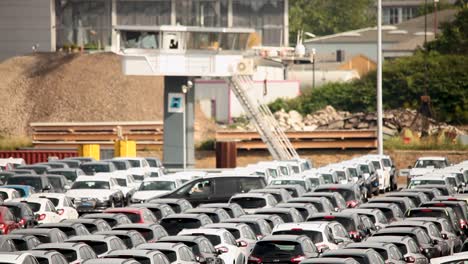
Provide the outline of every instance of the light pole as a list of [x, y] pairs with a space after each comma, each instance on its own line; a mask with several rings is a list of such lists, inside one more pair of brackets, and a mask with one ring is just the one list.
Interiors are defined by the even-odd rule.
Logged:
[[382, 0], [378, 0], [378, 39], [377, 52], [378, 54], [377, 59], [378, 63], [377, 68], [377, 121], [378, 129], [377, 133], [378, 143], [377, 141], [378, 147], [378, 154], [383, 156], [383, 124], [382, 87], [382, 66], [383, 62], [382, 49]]
[[183, 164], [183, 168], [185, 172], [187, 165], [187, 151], [186, 146], [187, 148], [186, 131], [186, 104], [187, 94], [192, 87], [193, 87], [193, 83], [191, 81], [187, 81], [187, 85], [185, 85], [185, 84], [181, 86], [181, 89], [184, 95], [183, 106], [183, 113], [182, 111], [183, 117]]

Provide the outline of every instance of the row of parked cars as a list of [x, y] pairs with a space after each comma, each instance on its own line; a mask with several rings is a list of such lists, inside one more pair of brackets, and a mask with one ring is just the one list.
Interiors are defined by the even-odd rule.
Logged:
[[[51, 165], [25, 165], [10, 169], [13, 174], [5, 177], [5, 185], [0, 188], [3, 201], [0, 206], [0, 254], [0, 263], [177, 263], [237, 264], [286, 263], [451, 263], [468, 260], [465, 243], [467, 232], [467, 199], [462, 193], [464, 185], [459, 186], [450, 181], [440, 184], [411, 182], [406, 188], [397, 191], [396, 170], [389, 156], [368, 155], [315, 169], [309, 160], [259, 162], [246, 167], [212, 173], [193, 170], [166, 175], [159, 162], [156, 174], [143, 168], [143, 158], [122, 158], [101, 162], [83, 158], [70, 158], [80, 163], [72, 170], [86, 172], [73, 178], [57, 173], [53, 174]], [[48, 179], [52, 174], [66, 177], [62, 192], [49, 181], [50, 188], [41, 189], [27, 179]], [[453, 172], [468, 179], [468, 161], [454, 166], [446, 166], [440, 174], [431, 171], [434, 177], [445, 177]], [[19, 175], [13, 170], [31, 169], [35, 166], [50, 166], [45, 171]], [[110, 166], [100, 170], [102, 164], [113, 164], [117, 168], [113, 161], [128, 163], [130, 167], [109, 171]], [[13, 184], [17, 177], [29, 177]], [[386, 192], [385, 196], [373, 197]], [[65, 161], [49, 162], [58, 164]]]

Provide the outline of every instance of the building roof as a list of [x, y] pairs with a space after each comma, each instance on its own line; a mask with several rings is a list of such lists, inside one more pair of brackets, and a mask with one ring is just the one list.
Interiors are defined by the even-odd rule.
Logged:
[[[391, 44], [410, 42], [408, 45], [417, 40], [424, 40], [424, 16], [420, 16], [413, 19], [408, 20], [396, 25], [386, 25], [382, 27], [383, 34], [382, 37], [384, 43]], [[311, 45], [315, 43], [374, 43], [377, 39], [377, 27], [369, 27], [365, 28], [315, 38], [306, 40], [305, 43]], [[449, 10], [438, 11], [438, 28], [443, 23], [452, 21], [454, 18], [457, 11], [450, 9]], [[434, 39], [433, 28], [432, 28], [434, 16], [430, 13], [427, 17], [428, 32], [427, 36], [429, 41]]]

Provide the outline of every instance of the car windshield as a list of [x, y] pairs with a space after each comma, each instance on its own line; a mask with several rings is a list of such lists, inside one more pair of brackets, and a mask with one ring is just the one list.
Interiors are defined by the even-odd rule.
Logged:
[[332, 174], [321, 174], [322, 178], [324, 179], [324, 183], [327, 184], [332, 184], [334, 183], [333, 176]]
[[380, 162], [376, 161], [372, 161], [372, 163], [376, 170], [377, 169], [381, 169]]
[[82, 164], [80, 168], [84, 171], [86, 175], [93, 175], [96, 173], [106, 172], [110, 172], [110, 166], [107, 164]]
[[150, 167], [158, 167], [157, 161], [153, 159], [146, 159], [146, 160], [148, 163]]
[[40, 210], [41, 206], [41, 204], [39, 203], [30, 202], [26, 202], [26, 204], [30, 207], [33, 212], [38, 212]]
[[415, 166], [417, 168], [422, 168], [433, 167], [438, 169], [439, 168], [444, 168], [445, 166], [445, 161], [441, 160], [418, 160]]
[[273, 232], [273, 235], [304, 235], [310, 238], [314, 243], [318, 243], [323, 242], [323, 237], [322, 232], [310, 230], [304, 230], [300, 228], [294, 228], [290, 230], [285, 230], [277, 231]]
[[356, 169], [354, 168], [350, 168], [348, 169], [350, 173], [350, 174], [353, 178], [358, 177], [358, 174]]
[[306, 186], [305, 181], [301, 180], [273, 180], [271, 183], [271, 185], [299, 185], [306, 189]]
[[237, 198], [233, 198], [229, 201], [232, 203], [235, 203], [240, 205], [243, 208], [249, 209], [260, 208], [266, 206], [266, 201], [264, 198], [248, 197], [239, 197]]
[[123, 187], [127, 187], [127, 184], [126, 179], [118, 178], [116, 178], [118, 185]]
[[361, 165], [359, 166], [361, 171], [364, 173], [370, 173], [369, 166], [365, 165]]
[[16, 176], [8, 179], [8, 184], [13, 185], [13, 184], [22, 185], [28, 185], [34, 188], [36, 192], [37, 191], [41, 191], [43, 186], [42, 187], [42, 182], [40, 177], [30, 177]]
[[316, 187], [320, 185], [320, 181], [319, 178], [310, 178], [308, 179], [312, 187]]
[[68, 179], [66, 180], [72, 181], [72, 182], [76, 180], [77, 176], [75, 172], [73, 171], [53, 171], [53, 174], [56, 174], [65, 176]]
[[109, 182], [105, 181], [81, 181], [73, 183], [71, 189], [110, 189], [110, 187]]
[[346, 177], [346, 175], [344, 171], [336, 171], [337, 177], [339, 181], [347, 180]]
[[175, 182], [171, 181], [150, 181], [146, 182], [144, 181], [140, 186], [139, 191], [168, 191], [176, 189]]
[[177, 255], [175, 251], [169, 250], [165, 250], [159, 249], [159, 251], [165, 255], [168, 259], [170, 263], [176, 262], [177, 260]]
[[301, 246], [298, 242], [290, 241], [260, 241], [256, 243], [256, 244], [251, 254], [260, 257], [267, 257], [288, 256], [294, 256], [303, 255], [303, 251]]
[[390, 159], [385, 158], [383, 159], [382, 160], [385, 168], [386, 167], [391, 167], [392, 166], [391, 163]]

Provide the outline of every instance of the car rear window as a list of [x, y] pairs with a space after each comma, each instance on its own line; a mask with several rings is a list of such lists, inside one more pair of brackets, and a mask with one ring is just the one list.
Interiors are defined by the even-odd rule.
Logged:
[[299, 243], [291, 241], [260, 241], [256, 243], [256, 244], [251, 254], [260, 257], [278, 256], [281, 255], [290, 256], [294, 256], [303, 255], [303, 251], [301, 246]]
[[180, 230], [185, 229], [193, 229], [198, 228], [201, 226], [201, 222], [197, 219], [187, 218], [163, 218], [160, 223], [170, 234], [174, 234], [175, 231]]
[[200, 234], [202, 235], [208, 239], [214, 247], [215, 246], [216, 246], [220, 244], [221, 243], [221, 239], [220, 236], [216, 235]]
[[0, 197], [3, 201], [8, 199], [9, 197], [7, 193], [2, 191], [0, 191]]
[[310, 221], [335, 221], [341, 223], [348, 232], [351, 231], [356, 231], [357, 229], [353, 220], [349, 218], [344, 217], [326, 216], [324, 217], [318, 217], [307, 220]]
[[286, 230], [278, 231], [273, 232], [273, 235], [304, 235], [310, 238], [314, 243], [318, 243], [323, 242], [324, 239], [323, 238], [322, 232], [310, 230], [294, 229], [294, 228], [290, 230]]
[[55, 248], [53, 249], [47, 249], [49, 250], [53, 250], [57, 251], [62, 254], [63, 254], [66, 259], [69, 263], [74, 262], [76, 259], [77, 261], [77, 255], [76, 251], [72, 250], [70, 250], [59, 248]]
[[33, 212], [38, 212], [40, 210], [41, 206], [41, 204], [39, 203], [29, 202], [25, 203], [30, 207]]
[[82, 164], [80, 168], [84, 171], [86, 175], [92, 175], [96, 173], [106, 172], [110, 172], [110, 166], [106, 164]]
[[86, 241], [85, 243], [89, 245], [94, 251], [97, 254], [95, 255], [100, 255], [107, 252], [108, 250], [108, 248], [107, 243], [99, 241]]
[[447, 218], [447, 216], [444, 211], [439, 210], [425, 209], [421, 209], [419, 210], [412, 210], [408, 211], [407, 216], [410, 217], [442, 217]]
[[177, 255], [175, 251], [167, 250], [163, 250], [159, 249], [159, 251], [165, 255], [168, 259], [170, 263], [176, 262], [177, 260]]
[[336, 192], [342, 195], [346, 202], [347, 201], [356, 200], [355, 192], [353, 190], [343, 189], [335, 188], [331, 188], [329, 189], [321, 189], [318, 191], [323, 192]]
[[151, 229], [141, 228], [133, 228], [128, 230], [134, 230], [138, 232], [144, 237], [146, 241], [148, 241], [154, 238], [154, 234], [152, 230]]
[[132, 223], [139, 223], [141, 219], [141, 217], [139, 213], [123, 212], [118, 212], [125, 215], [129, 218]]
[[233, 198], [229, 201], [232, 203], [235, 203], [239, 205], [243, 208], [249, 209], [260, 208], [266, 206], [266, 200], [262, 198], [248, 197], [240, 197], [238, 198]]
[[73, 171], [53, 171], [53, 174], [57, 174], [65, 176], [67, 179], [67, 180], [71, 181], [75, 181], [77, 177], [75, 172]]
[[306, 189], [306, 186], [305, 181], [295, 180], [274, 180], [269, 184], [274, 185], [299, 185]]
[[240, 235], [240, 231], [238, 229], [224, 228], [227, 230], [233, 235], [235, 239], [239, 239], [241, 234]]

